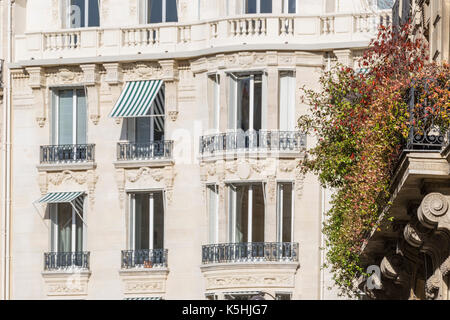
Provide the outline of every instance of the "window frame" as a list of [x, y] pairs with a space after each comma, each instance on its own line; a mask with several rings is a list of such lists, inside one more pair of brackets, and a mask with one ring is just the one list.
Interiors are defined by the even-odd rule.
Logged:
[[[101, 1], [97, 0], [83, 0], [85, 9], [84, 10], [84, 26], [72, 26], [71, 19], [71, 6], [72, 8], [71, 0], [62, 0], [64, 5], [64, 9], [66, 17], [64, 19], [64, 23], [66, 28], [70, 29], [83, 28], [96, 28], [101, 27]], [[98, 3], [98, 10], [99, 14], [98, 19], [98, 26], [90, 26], [89, 23], [89, 1], [97, 1]]]
[[272, 11], [268, 12], [261, 13], [261, 1], [265, 1], [263, 0], [256, 0], [256, 9], [255, 7], [256, 12], [254, 13], [248, 13], [247, 10], [247, 4], [249, 0], [242, 0], [242, 10], [243, 14], [273, 14], [273, 0], [269, 0], [271, 3], [271, 10]]
[[290, 243], [294, 243], [294, 232], [295, 210], [295, 183], [291, 181], [277, 181], [277, 202], [276, 206], [277, 210], [277, 234], [276, 236], [277, 242], [282, 243], [283, 241], [283, 222], [284, 218], [283, 211], [283, 200], [284, 192], [282, 186], [289, 184], [291, 185], [291, 218]]
[[291, 0], [294, 1], [295, 8], [294, 12], [289, 12], [289, 1], [292, 1], [290, 0], [283, 0], [282, 5], [282, 13], [285, 14], [297, 14], [298, 1], [296, 0]]
[[63, 87], [51, 88], [54, 99], [51, 100], [55, 104], [52, 108], [53, 115], [51, 120], [56, 122], [52, 124], [51, 129], [52, 129], [51, 136], [52, 144], [60, 146], [59, 126], [60, 122], [59, 116], [60, 110], [60, 92], [72, 90], [72, 130], [72, 145], [79, 145], [78, 138], [78, 110], [79, 108], [77, 90], [83, 90], [84, 92], [86, 113], [85, 134], [85, 144], [89, 143], [88, 142], [88, 109], [88, 100], [87, 91], [85, 87], [80, 86], [78, 87]]
[[[280, 131], [295, 131], [296, 107], [296, 74], [295, 70], [279, 70], [278, 79], [278, 120], [278, 127]], [[282, 92], [282, 77], [288, 77], [287, 84], [288, 84], [287, 93]], [[283, 105], [284, 102], [287, 105]], [[288, 97], [291, 99], [289, 101]], [[283, 109], [286, 108], [286, 110]]]
[[[208, 236], [209, 244], [218, 244], [219, 242], [219, 199], [220, 201], [219, 192], [219, 186], [216, 184], [209, 184], [206, 186], [208, 193], [207, 191], [207, 196], [208, 202], [207, 200], [208, 223]], [[211, 203], [211, 199], [212, 193], [214, 193], [215, 201], [214, 212], [212, 212]], [[212, 220], [212, 216], [214, 213], [214, 231], [212, 234]], [[211, 189], [214, 188], [214, 191]]]
[[141, 1], [140, 10], [143, 10], [142, 11], [139, 15], [141, 24], [148, 24], [169, 23], [178, 23], [179, 21], [179, 2], [180, 1], [176, 0], [177, 17], [177, 21], [173, 21], [167, 22], [167, 1], [169, 0], [160, 0], [162, 1], [161, 10], [162, 10], [161, 15], [161, 22], [150, 22], [149, 11], [149, 2], [152, 0], [139, 0]]

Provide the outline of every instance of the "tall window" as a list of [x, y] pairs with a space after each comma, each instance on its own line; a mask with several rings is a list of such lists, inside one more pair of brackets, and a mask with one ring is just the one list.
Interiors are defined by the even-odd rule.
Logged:
[[139, 144], [146, 144], [157, 141], [164, 141], [165, 133], [165, 91], [163, 86], [159, 91], [149, 111], [148, 115], [141, 117], [129, 118], [127, 123], [128, 129], [128, 141]]
[[295, 116], [295, 86], [296, 80], [293, 72], [289, 71], [285, 71], [280, 73], [279, 84], [279, 129], [282, 131], [291, 131], [295, 130], [296, 117]]
[[140, 15], [141, 23], [153, 23], [174, 22], [178, 22], [178, 10], [177, 12], [178, 4], [178, 0], [140, 0]]
[[207, 187], [208, 193], [208, 206], [209, 218], [208, 216], [209, 224], [209, 243], [214, 244], [219, 242], [218, 235], [219, 224], [218, 223], [219, 201], [218, 185], [212, 185]]
[[272, 13], [272, 0], [244, 0], [244, 6], [245, 12], [246, 14], [267, 13]]
[[208, 77], [208, 99], [209, 109], [212, 115], [210, 121], [210, 125], [211, 129], [219, 130], [220, 112], [220, 79], [219, 75], [215, 74]]
[[229, 241], [233, 243], [264, 242], [265, 201], [264, 188], [263, 183], [251, 184], [229, 185]]
[[83, 244], [84, 224], [82, 219], [83, 215], [83, 206], [84, 198], [81, 197], [74, 201], [77, 205], [72, 206], [70, 203], [50, 204], [50, 214], [52, 223], [51, 234], [51, 251], [53, 252], [66, 253], [83, 252]]
[[70, 28], [95, 27], [101, 26], [100, 25], [99, 4], [99, 0], [62, 0], [64, 5], [65, 13], [65, 27]]
[[53, 97], [52, 114], [52, 139], [52, 143], [56, 145], [78, 145], [87, 143], [87, 110], [85, 90], [83, 89], [64, 89], [54, 91]]
[[130, 213], [130, 220], [129, 245], [131, 250], [164, 249], [164, 205], [163, 194], [162, 190], [157, 192], [139, 193], [129, 193]]
[[277, 206], [277, 242], [293, 242], [293, 228], [294, 206], [293, 200], [294, 198], [294, 189], [292, 183], [278, 183]]
[[296, 13], [296, 0], [283, 0], [283, 13], [288, 14]]
[[261, 73], [254, 74], [230, 74], [230, 93], [229, 116], [229, 129], [237, 130], [241, 129], [245, 132], [249, 130], [259, 131], [265, 127], [266, 85], [265, 75]]

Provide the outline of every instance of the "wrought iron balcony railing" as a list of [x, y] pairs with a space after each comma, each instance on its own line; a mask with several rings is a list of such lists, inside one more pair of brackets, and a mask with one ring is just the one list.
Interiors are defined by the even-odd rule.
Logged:
[[40, 160], [41, 164], [73, 163], [93, 162], [95, 157], [95, 145], [91, 144], [87, 145], [83, 144], [75, 145], [61, 145], [41, 146], [40, 151]]
[[[442, 115], [443, 108], [446, 107], [434, 105], [433, 101], [427, 101], [427, 98], [421, 100], [420, 96], [423, 95], [423, 90], [427, 90], [427, 86], [426, 83], [424, 87], [419, 89], [414, 87], [411, 88], [408, 93], [408, 102], [410, 114], [409, 124], [409, 135], [406, 144], [406, 150], [423, 151], [438, 151], [450, 143], [450, 128], [446, 125]], [[450, 114], [450, 111], [447, 107], [447, 118]]]
[[154, 141], [147, 143], [118, 143], [117, 148], [117, 161], [142, 160], [172, 159], [173, 141]]
[[306, 135], [300, 132], [294, 131], [268, 131], [262, 130], [260, 131], [248, 131], [246, 132], [240, 131], [204, 136], [200, 137], [200, 153], [202, 156], [207, 155], [212, 155], [219, 153], [234, 151], [279, 152], [299, 152], [306, 148]]
[[299, 243], [255, 243], [240, 243], [218, 244], [206, 245], [202, 247], [202, 264], [226, 263], [249, 262], [298, 262], [298, 257]]
[[89, 266], [90, 252], [52, 252], [44, 254], [44, 271], [56, 271], [70, 269], [78, 269], [89, 270]]
[[141, 268], [167, 267], [168, 261], [168, 249], [143, 249], [141, 250], [126, 250], [122, 251], [122, 255], [121, 264], [122, 269]]

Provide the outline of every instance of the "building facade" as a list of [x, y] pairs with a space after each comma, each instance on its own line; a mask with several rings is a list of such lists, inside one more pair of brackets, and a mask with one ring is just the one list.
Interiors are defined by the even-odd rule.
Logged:
[[[436, 129], [434, 116], [413, 114], [416, 123], [422, 123], [421, 128], [413, 126], [404, 148], [401, 159], [392, 181], [392, 204], [387, 212], [394, 218], [394, 223], [385, 222], [380, 226], [380, 230], [372, 234], [362, 254], [365, 265], [373, 270], [373, 266], [379, 266], [380, 274], [378, 285], [368, 288], [366, 278], [358, 284], [370, 299], [450, 300], [450, 209], [450, 134], [448, 130]], [[430, 61], [449, 63], [450, 1], [443, 0], [419, 1], [398, 1], [394, 4], [393, 13], [393, 24], [404, 23], [411, 19], [416, 36], [426, 38], [430, 48]], [[415, 104], [416, 95], [411, 90], [408, 101], [411, 107]], [[433, 111], [434, 105], [428, 106]]]
[[378, 23], [389, 23], [391, 10], [380, 10], [375, 1], [249, 0], [126, 0], [16, 0], [13, 4], [13, 57], [9, 67], [11, 74], [11, 173], [10, 270], [4, 275], [9, 286], [5, 297], [13, 299], [249, 299], [259, 294], [278, 299], [325, 299], [337, 297], [326, 288], [331, 285], [330, 275], [321, 268], [323, 260], [321, 228], [330, 193], [321, 188], [315, 176], [302, 174], [299, 163], [316, 138], [307, 137], [296, 129], [296, 119], [308, 110], [301, 100], [301, 87], [319, 89], [318, 80], [322, 71], [339, 62], [352, 67], [375, 33]]

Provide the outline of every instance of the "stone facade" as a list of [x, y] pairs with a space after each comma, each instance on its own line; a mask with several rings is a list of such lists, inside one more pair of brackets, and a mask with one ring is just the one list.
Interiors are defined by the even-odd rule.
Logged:
[[[142, 1], [103, 0], [99, 9], [100, 27], [64, 29], [62, 6], [58, 0], [16, 0], [13, 6], [15, 21], [14, 43], [15, 51], [11, 66], [12, 96], [12, 161], [11, 238], [12, 262], [9, 277], [11, 299], [117, 299], [142, 297], [172, 299], [204, 299], [209, 295], [223, 296], [228, 292], [264, 291], [272, 295], [288, 293], [292, 299], [335, 298], [334, 292], [325, 292], [330, 283], [328, 274], [320, 268], [323, 263], [321, 225], [329, 197], [312, 174], [302, 175], [299, 164], [307, 148], [314, 144], [314, 136], [299, 142], [294, 149], [236, 149], [231, 153], [203, 152], [199, 140], [208, 134], [219, 135], [229, 132], [230, 80], [233, 74], [263, 74], [264, 127], [280, 144], [280, 73], [290, 72], [294, 80], [293, 92], [295, 101], [293, 117], [297, 118], [306, 112], [307, 106], [301, 103], [301, 86], [318, 89], [318, 80], [322, 71], [337, 61], [351, 66], [374, 35], [375, 25], [391, 16], [389, 11], [370, 10], [362, 5], [365, 1], [338, 1], [331, 8], [323, 1], [295, 0], [298, 14], [284, 12], [280, 1], [273, 1], [272, 13], [246, 15], [233, 6], [226, 9], [226, 0], [216, 0], [217, 7], [200, 0], [201, 9], [185, 0], [178, 1], [178, 22], [139, 24]], [[170, 156], [144, 159], [118, 159], [118, 145], [128, 124], [126, 119], [109, 117], [111, 112], [128, 82], [158, 80], [164, 81], [165, 139], [174, 143]], [[256, 256], [258, 261], [237, 259], [223, 263], [205, 263], [205, 245], [210, 245], [208, 189], [211, 185], [218, 186], [217, 244], [231, 244], [230, 188], [243, 184], [261, 184], [264, 195], [255, 206], [264, 205], [264, 223], [254, 227], [263, 230], [265, 252]], [[55, 89], [84, 88], [87, 111], [86, 121], [87, 143], [95, 146], [95, 152], [81, 161], [44, 161], [46, 148], [53, 144]], [[124, 251], [133, 251], [130, 244], [132, 193], [162, 192], [164, 224], [162, 231], [167, 255], [162, 267], [146, 261], [141, 268], [133, 268]], [[73, 268], [61, 268], [62, 255], [52, 249], [52, 233], [51, 204], [42, 205], [35, 202], [50, 193], [82, 192], [87, 197], [82, 210], [83, 250], [90, 255], [72, 255]], [[292, 219], [291, 242], [298, 245], [298, 252], [289, 245], [281, 258], [274, 259], [268, 249], [277, 250], [279, 224], [278, 213], [280, 183], [292, 186]], [[209, 99], [211, 75], [220, 78], [218, 102], [218, 126], [211, 127], [214, 111]], [[264, 261], [270, 255], [275, 261]]]

